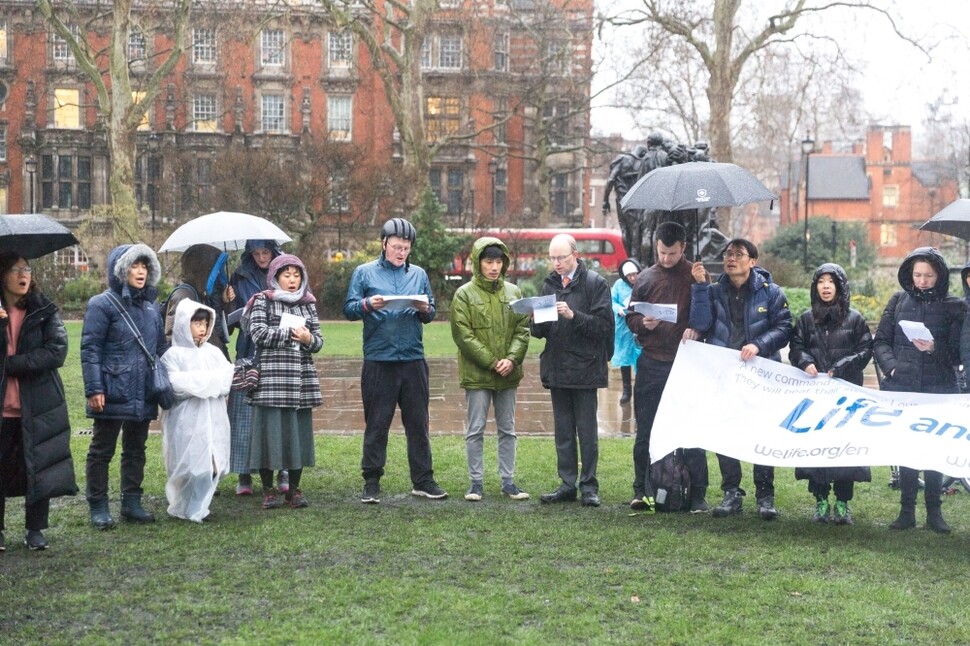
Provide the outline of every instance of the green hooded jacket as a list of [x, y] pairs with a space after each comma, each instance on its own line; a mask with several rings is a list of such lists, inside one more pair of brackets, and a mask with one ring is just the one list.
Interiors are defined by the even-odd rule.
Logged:
[[[460, 386], [465, 389], [485, 389], [496, 390], [517, 387], [523, 376], [522, 364], [526, 355], [530, 336], [528, 315], [520, 315], [513, 312], [508, 303], [522, 297], [518, 286], [504, 281], [510, 262], [508, 247], [499, 238], [483, 237], [474, 242], [471, 253], [473, 279], [457, 290], [451, 305], [450, 319], [452, 335], [459, 351], [459, 372]], [[502, 273], [496, 281], [488, 281], [481, 273], [479, 258], [483, 250], [490, 245], [499, 246], [504, 254]], [[500, 359], [511, 359], [516, 366], [508, 376], [502, 377], [494, 369]]]

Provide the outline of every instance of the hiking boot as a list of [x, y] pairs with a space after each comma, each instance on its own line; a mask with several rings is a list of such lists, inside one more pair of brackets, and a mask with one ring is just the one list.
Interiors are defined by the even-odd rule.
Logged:
[[24, 544], [28, 549], [36, 551], [41, 550], [45, 550], [49, 547], [49, 543], [40, 530], [27, 530], [25, 536]]
[[830, 518], [830, 506], [828, 498], [818, 498], [816, 504], [816, 510], [813, 517], [813, 521], [815, 522], [824, 524], [829, 522]]
[[298, 509], [307, 507], [309, 504], [303, 496], [301, 490], [298, 488], [294, 488], [286, 493], [284, 496], [285, 500], [291, 508]]
[[624, 384], [619, 402], [622, 405], [628, 404], [632, 397], [632, 390], [630, 384]]
[[110, 513], [108, 503], [107, 497], [95, 500], [89, 500], [91, 524], [97, 529], [102, 531], [112, 529], [117, 525]]
[[911, 506], [903, 506], [900, 510], [898, 518], [888, 526], [890, 530], [904, 530], [916, 527], [915, 514], [915, 509]]
[[630, 507], [632, 510], [641, 511], [648, 514], [656, 513], [654, 497], [644, 495], [636, 497], [630, 502]]
[[380, 487], [378, 481], [366, 481], [361, 498], [361, 502], [365, 504], [378, 504], [380, 501]]
[[837, 525], [853, 525], [853, 520], [846, 501], [837, 500], [834, 509], [834, 523]]
[[577, 500], [577, 493], [575, 489], [568, 489], [562, 486], [553, 492], [540, 495], [540, 503], [548, 503], [571, 502]]
[[764, 496], [758, 500], [759, 508], [758, 512], [761, 519], [768, 521], [777, 518], [779, 514], [774, 505], [774, 496]]
[[724, 492], [724, 497], [721, 503], [712, 510], [712, 515], [719, 518], [742, 513], [743, 509], [743, 494], [740, 489], [730, 489]]
[[278, 490], [274, 488], [270, 488], [268, 489], [264, 488], [263, 493], [263, 502], [262, 500], [261, 508], [265, 510], [274, 509], [281, 507], [283, 503], [279, 496]]
[[155, 516], [150, 512], [144, 509], [141, 504], [142, 494], [121, 494], [122, 501], [120, 514], [123, 519], [130, 522], [141, 523], [151, 523], [155, 522]]
[[276, 488], [280, 494], [284, 494], [288, 492], [290, 488], [288, 472], [287, 470], [280, 470], [277, 475], [277, 484]]
[[411, 492], [413, 496], [419, 497], [423, 497], [434, 500], [440, 500], [445, 499], [449, 496], [435, 481], [430, 480], [419, 485], [414, 485]]
[[521, 490], [513, 481], [502, 485], [502, 493], [506, 496], [513, 500], [527, 500], [530, 498], [530, 494]]
[[238, 481], [235, 490], [235, 494], [238, 496], [248, 496], [253, 494], [252, 478], [250, 474], [239, 474]]
[[934, 532], [941, 534], [947, 534], [951, 532], [951, 528], [950, 527], [943, 518], [940, 507], [935, 507], [933, 508], [927, 508], [926, 524], [926, 528]]
[[465, 501], [480, 501], [483, 496], [483, 484], [480, 482], [475, 482], [473, 481], [464, 497]]

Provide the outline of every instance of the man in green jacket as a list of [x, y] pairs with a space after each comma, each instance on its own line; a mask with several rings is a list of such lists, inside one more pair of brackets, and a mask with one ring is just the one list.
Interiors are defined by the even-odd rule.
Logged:
[[452, 302], [450, 322], [453, 336], [459, 351], [459, 371], [460, 385], [466, 392], [467, 413], [466, 454], [471, 485], [464, 499], [477, 502], [483, 497], [483, 441], [489, 406], [493, 402], [498, 434], [498, 459], [503, 493], [516, 501], [528, 499], [529, 494], [519, 489], [514, 482], [516, 441], [514, 417], [517, 387], [523, 376], [522, 364], [526, 354], [530, 337], [528, 316], [514, 313], [508, 304], [522, 296], [519, 287], [504, 280], [510, 261], [508, 249], [500, 239], [482, 236], [473, 244], [471, 255], [473, 279], [458, 289]]

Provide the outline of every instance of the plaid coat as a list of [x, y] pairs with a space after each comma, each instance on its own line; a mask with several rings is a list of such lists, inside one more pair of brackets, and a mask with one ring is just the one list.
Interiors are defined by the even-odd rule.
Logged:
[[[251, 404], [268, 407], [289, 408], [309, 408], [323, 404], [318, 377], [311, 354], [319, 352], [323, 345], [316, 309], [313, 304], [295, 305], [269, 300], [264, 294], [257, 294], [252, 308], [249, 331], [259, 354], [260, 376], [259, 385], [246, 400]], [[281, 330], [278, 325], [284, 312], [303, 318], [314, 339], [308, 347], [290, 339], [290, 330]]]

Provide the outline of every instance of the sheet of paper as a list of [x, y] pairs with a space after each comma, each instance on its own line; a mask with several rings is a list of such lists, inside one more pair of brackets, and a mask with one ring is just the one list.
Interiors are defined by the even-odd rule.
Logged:
[[637, 312], [646, 316], [650, 316], [659, 320], [673, 323], [677, 323], [677, 318], [678, 308], [676, 304], [654, 304], [647, 302], [641, 302], [631, 301], [629, 306]]
[[524, 298], [513, 301], [509, 305], [514, 312], [521, 314], [529, 314], [538, 309], [546, 309], [550, 308], [555, 309], [555, 294], [549, 294], [551, 295]]
[[284, 312], [281, 316], [279, 327], [280, 329], [289, 330], [305, 326], [307, 321], [303, 318], [287, 312]]
[[900, 320], [899, 325], [904, 333], [911, 342], [915, 340], [932, 341], [933, 337], [931, 333], [922, 322], [904, 320]]
[[387, 311], [396, 311], [410, 308], [414, 308], [417, 302], [429, 303], [428, 295], [420, 294], [412, 295], [383, 295], [385, 305], [383, 309]]

